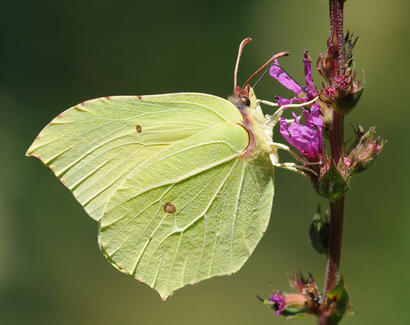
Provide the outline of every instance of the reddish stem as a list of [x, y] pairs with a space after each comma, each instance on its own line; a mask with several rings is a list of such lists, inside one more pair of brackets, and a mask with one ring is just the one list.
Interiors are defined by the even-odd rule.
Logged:
[[345, 0], [329, 0], [330, 29], [330, 35], [328, 43], [328, 47], [329, 55], [333, 56], [333, 61], [335, 65], [333, 68], [334, 77], [340, 75], [344, 73], [344, 32], [343, 23], [344, 19], [343, 12], [344, 4]]
[[[330, 220], [330, 231], [326, 273], [323, 300], [318, 317], [318, 325], [331, 325], [330, 313], [328, 309], [327, 293], [337, 284], [338, 278], [338, 272], [340, 261], [343, 223], [344, 201], [344, 196], [338, 199], [330, 202], [330, 209], [331, 213]], [[343, 9], [345, 0], [329, 0], [330, 18], [330, 36], [328, 42], [328, 54], [331, 61], [332, 72], [331, 81], [332, 85], [335, 86], [334, 80], [338, 76], [344, 74], [344, 45], [343, 14]], [[337, 166], [340, 160], [344, 155], [344, 116], [340, 114], [337, 110], [334, 110], [330, 135], [330, 143], [332, 162]]]

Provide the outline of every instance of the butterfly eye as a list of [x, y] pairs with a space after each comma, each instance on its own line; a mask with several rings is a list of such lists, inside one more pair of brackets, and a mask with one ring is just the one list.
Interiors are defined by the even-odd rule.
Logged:
[[249, 107], [250, 105], [250, 101], [248, 97], [244, 96], [242, 97], [241, 98], [241, 102], [245, 105]]

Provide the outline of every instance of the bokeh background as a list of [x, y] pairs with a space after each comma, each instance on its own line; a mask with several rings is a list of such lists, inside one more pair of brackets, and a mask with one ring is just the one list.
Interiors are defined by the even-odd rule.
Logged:
[[[252, 36], [255, 40], [246, 48], [238, 77], [242, 82], [262, 63], [274, 53], [285, 49], [293, 53], [281, 62], [296, 79], [303, 81], [302, 53], [309, 48], [313, 60], [324, 50], [328, 33], [328, 1], [268, 1], [209, 0], [139, 1], [126, 0], [16, 1], [2, 1], [0, 16], [0, 324], [76, 324], [315, 324], [315, 318], [288, 321], [276, 316], [255, 298], [256, 294], [267, 297], [271, 292], [271, 281], [277, 289], [289, 290], [286, 274], [299, 270], [311, 271], [322, 287], [325, 259], [311, 249], [306, 232], [318, 203], [328, 204], [315, 194], [306, 179], [282, 170], [276, 172], [276, 193], [269, 230], [243, 269], [233, 276], [216, 278], [178, 291], [164, 304], [156, 292], [119, 272], [107, 263], [97, 246], [97, 225], [50, 172], [37, 161], [23, 155], [42, 127], [63, 110], [83, 100], [108, 95], [161, 93], [183, 91], [198, 91], [226, 97], [232, 92], [234, 63], [239, 42], [245, 37]], [[358, 315], [345, 318], [343, 324], [409, 324], [410, 256], [409, 144], [410, 110], [409, 18], [410, 6], [407, 0], [376, 1], [372, 0], [353, 1], [346, 2], [346, 27], [361, 37], [355, 52], [357, 65], [366, 71], [367, 86], [359, 106], [348, 117], [348, 121], [368, 127], [374, 125], [388, 141], [385, 151], [366, 172], [355, 177], [347, 197], [341, 269]], [[257, 97], [272, 100], [275, 94], [290, 95], [268, 75], [256, 87]]]

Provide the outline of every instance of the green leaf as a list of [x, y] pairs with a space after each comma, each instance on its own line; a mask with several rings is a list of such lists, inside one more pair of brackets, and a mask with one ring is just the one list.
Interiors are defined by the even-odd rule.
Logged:
[[44, 128], [28, 150], [27, 155], [40, 159], [72, 193], [92, 218], [99, 222], [99, 245], [107, 259], [117, 268], [158, 291], [164, 300], [176, 289], [214, 276], [232, 274], [241, 268], [253, 251], [267, 228], [273, 197], [273, 170], [268, 154], [258, 135], [265, 134], [263, 130], [255, 130], [255, 141], [259, 148], [246, 157], [242, 155], [250, 143], [250, 131], [245, 128], [243, 115], [231, 102], [215, 96], [193, 93], [181, 93], [155, 96], [118, 96], [95, 99], [78, 105], [62, 113]]
[[281, 313], [281, 315], [287, 318], [295, 318], [293, 319], [303, 318], [309, 315], [306, 313], [308, 312], [308, 308], [298, 308], [291, 307], [284, 309]]
[[317, 190], [319, 194], [331, 200], [334, 200], [342, 196], [346, 193], [349, 188], [349, 184], [341, 174], [333, 162], [332, 162], [328, 171], [320, 178], [317, 186]]
[[343, 278], [341, 278], [338, 283], [333, 289], [329, 291], [328, 295], [328, 307], [333, 303], [335, 304], [331, 314], [332, 324], [337, 324], [342, 319], [346, 312], [348, 308], [349, 300], [349, 296], [344, 284]]
[[309, 231], [309, 236], [311, 243], [313, 247], [319, 254], [323, 254], [327, 252], [329, 236], [329, 223], [326, 212], [323, 216], [319, 205], [316, 213], [313, 218]]

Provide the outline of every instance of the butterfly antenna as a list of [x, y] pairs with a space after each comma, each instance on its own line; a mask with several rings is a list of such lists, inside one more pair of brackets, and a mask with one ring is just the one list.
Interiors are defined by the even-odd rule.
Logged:
[[248, 38], [250, 37], [246, 38], [240, 43], [238, 53], [236, 62], [235, 66], [234, 75], [234, 90], [237, 86], [237, 76], [239, 65], [240, 60], [243, 50], [243, 49], [247, 43], [248, 44], [251, 40], [252, 42], [252, 38]]
[[249, 83], [257, 74], [264, 69], [275, 60], [279, 58], [285, 56], [287, 56], [291, 53], [284, 51], [286, 52], [281, 52], [277, 54], [276, 54], [267, 61], [256, 71], [252, 74], [244, 84], [242, 87], [243, 90]]

